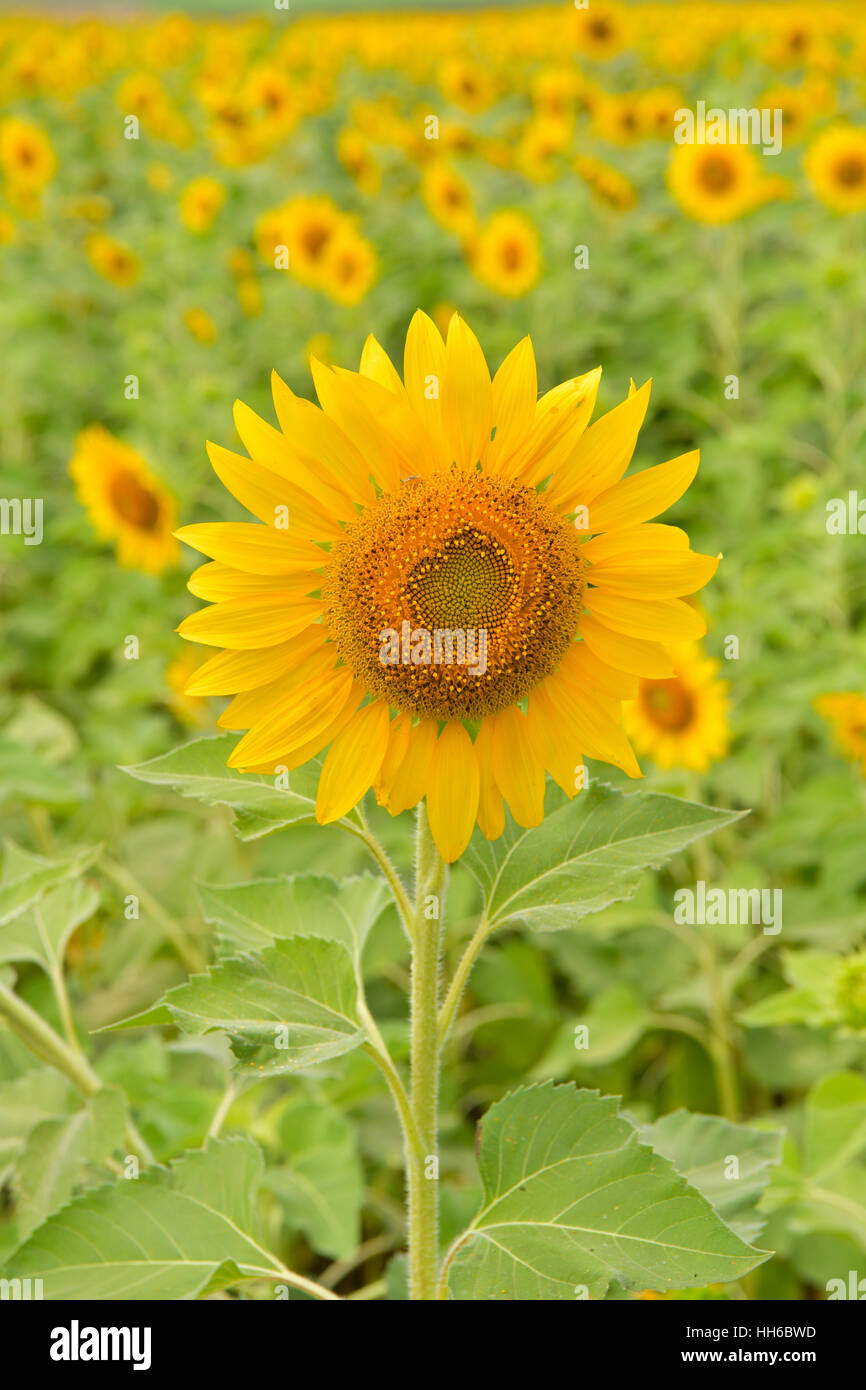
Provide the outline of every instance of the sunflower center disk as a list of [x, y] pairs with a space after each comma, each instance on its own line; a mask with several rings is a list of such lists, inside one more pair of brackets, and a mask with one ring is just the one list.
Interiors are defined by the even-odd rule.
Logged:
[[328, 625], [342, 659], [375, 696], [386, 698], [392, 708], [439, 720], [483, 718], [521, 700], [557, 666], [578, 630], [587, 570], [574, 529], [556, 515], [533, 489], [474, 473], [451, 472], [406, 481], [397, 495], [384, 495], [349, 528], [334, 552], [325, 585]]

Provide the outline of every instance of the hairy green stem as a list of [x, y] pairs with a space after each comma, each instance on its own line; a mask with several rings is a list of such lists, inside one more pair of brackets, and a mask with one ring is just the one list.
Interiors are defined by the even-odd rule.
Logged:
[[438, 1182], [437, 1115], [440, 1063], [438, 1012], [442, 905], [447, 869], [433, 841], [423, 802], [418, 813], [416, 844], [416, 896], [412, 937], [413, 941], [410, 1006], [411, 1054], [411, 1106], [420, 1141], [418, 1151], [407, 1144], [409, 1283], [411, 1300], [436, 1300], [438, 1257]]

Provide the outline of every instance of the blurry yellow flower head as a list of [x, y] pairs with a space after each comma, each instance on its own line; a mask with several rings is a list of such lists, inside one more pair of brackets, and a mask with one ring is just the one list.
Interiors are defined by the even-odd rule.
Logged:
[[183, 312], [183, 321], [187, 329], [193, 338], [202, 345], [212, 345], [216, 340], [218, 335], [216, 325], [207, 311], [199, 307], [191, 307]]
[[217, 179], [211, 176], [203, 175], [192, 180], [183, 190], [180, 197], [180, 213], [183, 224], [189, 231], [198, 234], [203, 234], [211, 229], [225, 201], [226, 193], [224, 185]]
[[676, 146], [671, 156], [667, 178], [670, 191], [687, 215], [698, 221], [712, 224], [733, 221], [755, 208], [761, 199], [760, 188], [761, 176], [754, 151], [747, 146], [734, 143], [716, 144], [685, 144]]
[[102, 538], [114, 540], [118, 561], [122, 566], [156, 574], [177, 563], [178, 548], [172, 534], [176, 521], [176, 507], [172, 496], [153, 474], [139, 454], [100, 425], [90, 425], [77, 436], [75, 453], [69, 466], [79, 500], [86, 509], [92, 525]]
[[527, 293], [536, 283], [540, 274], [541, 258], [538, 234], [534, 225], [523, 213], [510, 210], [503, 210], [492, 215], [473, 241], [471, 252], [471, 267], [477, 278], [494, 291], [509, 298], [515, 298]]
[[56, 169], [56, 157], [50, 141], [43, 131], [33, 121], [10, 117], [0, 122], [0, 166], [9, 184], [26, 191], [39, 191], [51, 179]]
[[621, 52], [627, 41], [626, 19], [620, 7], [591, 0], [585, 7], [576, 10], [573, 21], [573, 37], [579, 51], [595, 60], [606, 61]]
[[177, 536], [210, 558], [190, 579], [190, 589], [211, 604], [183, 621], [179, 631], [190, 640], [223, 649], [196, 671], [187, 693], [234, 696], [218, 723], [244, 733], [228, 762], [243, 771], [292, 770], [325, 750], [315, 813], [322, 824], [340, 820], [371, 789], [393, 816], [426, 799], [432, 833], [443, 856], [453, 862], [464, 850], [476, 823], [489, 840], [503, 833], [506, 801], [519, 825], [536, 826], [543, 819], [546, 771], [571, 798], [579, 790], [583, 756], [609, 761], [634, 778], [642, 775], [622, 727], [621, 701], [636, 698], [639, 678], [666, 679], [675, 675], [665, 646], [701, 636], [706, 624], [682, 597], [702, 587], [717, 569], [718, 557], [695, 554], [681, 529], [647, 523], [679, 498], [696, 474], [696, 452], [625, 478], [649, 401], [649, 382], [590, 426], [601, 372], [589, 371], [538, 397], [535, 355], [528, 337], [515, 346], [492, 378], [476, 336], [456, 313], [444, 339], [427, 315], [417, 312], [407, 332], [403, 378], [374, 337], [367, 338], [358, 373], [310, 362], [321, 409], [295, 394], [274, 374], [272, 384], [278, 430], [237, 402], [234, 422], [250, 458], [209, 444], [210, 460], [223, 483], [259, 522], [185, 525]]
[[810, 144], [804, 159], [805, 172], [816, 194], [823, 203], [835, 212], [842, 214], [858, 213], [866, 209], [866, 129], [838, 123], [824, 131]]
[[676, 767], [705, 772], [712, 763], [726, 756], [730, 741], [728, 721], [728, 683], [718, 678], [719, 662], [704, 657], [698, 643], [681, 643], [670, 649], [674, 673], [670, 679], [641, 678], [637, 698], [625, 706], [625, 727], [637, 752], [649, 756], [661, 769]]
[[442, 227], [462, 237], [469, 235], [474, 229], [477, 222], [471, 189], [467, 181], [449, 165], [440, 160], [425, 166], [421, 181], [421, 194], [424, 202], [433, 219]]
[[446, 59], [440, 68], [439, 81], [443, 94], [452, 102], [466, 111], [475, 113], [485, 110], [496, 97], [496, 81], [489, 69], [466, 58], [456, 56]]
[[101, 233], [94, 233], [86, 240], [86, 252], [93, 268], [105, 279], [121, 287], [128, 287], [134, 284], [139, 278], [141, 266], [138, 256], [124, 244], [109, 236]]
[[814, 700], [814, 708], [829, 724], [837, 746], [845, 756], [859, 764], [861, 773], [866, 777], [866, 694], [858, 692], [840, 692], [820, 695]]

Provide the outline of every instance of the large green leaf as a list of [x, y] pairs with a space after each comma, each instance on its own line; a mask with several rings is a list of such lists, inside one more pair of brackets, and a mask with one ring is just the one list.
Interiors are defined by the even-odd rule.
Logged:
[[219, 1029], [225, 1030], [234, 1053], [244, 1070], [267, 1076], [292, 1072], [340, 1055], [360, 1045], [366, 1038], [357, 1010], [357, 983], [352, 957], [340, 942], [313, 937], [296, 936], [277, 942], [259, 955], [243, 955], [226, 960], [168, 992], [159, 1008], [129, 1023], [158, 1021], [166, 1015], [187, 1032], [200, 1034]]
[[360, 1217], [364, 1191], [364, 1177], [358, 1154], [356, 1137], [352, 1125], [335, 1108], [298, 1096], [279, 1119], [280, 1148], [287, 1162], [269, 1171], [265, 1182], [281, 1202], [290, 1227], [303, 1232], [317, 1252], [335, 1259], [347, 1257], [360, 1244]]
[[737, 1279], [768, 1257], [743, 1242], [717, 1215], [708, 1201], [663, 1157], [640, 1144], [636, 1129], [617, 1113], [618, 1099], [549, 1082], [516, 1090], [492, 1107], [482, 1124], [479, 1166], [484, 1192], [482, 1208], [458, 1244], [447, 1276], [452, 1295], [459, 1300], [572, 1300], [585, 1288], [590, 1299], [603, 1297], [612, 1279], [631, 1289], [689, 1288]]
[[254, 1236], [253, 1205], [263, 1166], [259, 1148], [247, 1138], [208, 1141], [208, 1149], [180, 1157], [170, 1168], [94, 1189], [59, 1211], [33, 1233], [7, 1264], [3, 1277], [42, 1278], [45, 1299], [103, 1300], [190, 1299], [213, 1287], [243, 1278], [273, 1276], [283, 1269], [278, 1260], [258, 1243]]
[[121, 769], [141, 781], [157, 785], [170, 786], [186, 797], [198, 799], [209, 805], [231, 806], [236, 815], [236, 827], [241, 837], [251, 839], [281, 828], [315, 819], [316, 768], [307, 765], [291, 774], [291, 789], [284, 789], [276, 785], [275, 778], [257, 774], [243, 774], [227, 767], [227, 759], [237, 741], [232, 735], [196, 740], [141, 764]]
[[48, 972], [61, 966], [69, 937], [76, 928], [91, 917], [99, 903], [99, 892], [96, 885], [83, 879], [73, 879], [47, 891], [28, 908], [0, 927], [0, 962], [28, 960], [37, 963]]
[[344, 945], [358, 964], [367, 935], [391, 899], [385, 880], [370, 873], [338, 881], [326, 875], [300, 874], [233, 885], [198, 885], [198, 892], [205, 920], [218, 925], [221, 944], [227, 952], [256, 951], [271, 945], [275, 940], [300, 934], [338, 941]]
[[128, 1108], [123, 1093], [113, 1088], [103, 1088], [73, 1114], [41, 1121], [30, 1133], [16, 1163], [12, 1183], [15, 1198], [18, 1227], [21, 1237], [25, 1237], [70, 1198], [83, 1165], [100, 1163], [121, 1144]]
[[[4, 844], [2, 873], [0, 871], [0, 927], [12, 921], [35, 903], [50, 889], [81, 874], [96, 857], [99, 848], [82, 847], [50, 859], [33, 854], [8, 839]], [[20, 958], [7, 956], [0, 953], [1, 959]]]
[[757, 1212], [757, 1204], [769, 1180], [771, 1167], [780, 1161], [783, 1135], [781, 1130], [761, 1130], [731, 1122], [719, 1116], [690, 1113], [681, 1109], [639, 1129], [641, 1140], [669, 1160], [691, 1185], [704, 1195], [724, 1221], [746, 1241], [752, 1243], [760, 1234], [766, 1220]]
[[54, 1070], [43, 1068], [0, 1083], [0, 1184], [4, 1183], [12, 1162], [20, 1151], [32, 1129], [42, 1121], [66, 1113], [74, 1093], [70, 1082]]
[[533, 830], [522, 830], [510, 820], [501, 839], [489, 843], [476, 831], [463, 859], [478, 881], [486, 898], [488, 917], [493, 926], [515, 918], [537, 930], [568, 928], [587, 915], [631, 896], [637, 890], [642, 870], [657, 866], [695, 840], [737, 820], [744, 813], [717, 809], [654, 793], [625, 794], [602, 784], [595, 784], [572, 801], [558, 808]]

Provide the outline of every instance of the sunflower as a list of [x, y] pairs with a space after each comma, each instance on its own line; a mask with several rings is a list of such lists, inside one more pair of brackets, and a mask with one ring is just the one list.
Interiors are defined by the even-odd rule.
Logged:
[[469, 235], [475, 230], [477, 222], [470, 185], [452, 167], [443, 161], [436, 161], [425, 168], [421, 182], [421, 194], [426, 207], [437, 224], [462, 237]]
[[90, 425], [77, 436], [75, 453], [69, 466], [79, 500], [86, 509], [94, 527], [102, 538], [114, 539], [119, 563], [125, 567], [158, 574], [177, 562], [178, 548], [172, 534], [176, 519], [175, 501], [136, 451], [99, 425]]
[[123, 244], [110, 236], [100, 233], [94, 233], [86, 239], [87, 256], [95, 270], [104, 278], [120, 287], [128, 287], [136, 283], [140, 275], [141, 263], [136, 254]]
[[447, 59], [442, 65], [439, 72], [439, 84], [444, 95], [456, 105], [469, 112], [477, 113], [486, 109], [494, 100], [496, 93], [496, 84], [494, 79], [485, 68], [463, 57], [455, 56]]
[[837, 124], [822, 132], [810, 145], [804, 160], [805, 171], [818, 198], [828, 207], [837, 213], [846, 214], [860, 212], [866, 209], [866, 130], [843, 124]]
[[572, 165], [575, 173], [585, 181], [599, 200], [607, 206], [619, 211], [629, 210], [637, 204], [638, 197], [636, 188], [622, 173], [592, 155], [578, 155]]
[[337, 142], [337, 154], [341, 164], [354, 181], [361, 192], [369, 195], [378, 192], [381, 180], [381, 171], [366, 135], [359, 130], [348, 127], [340, 132]]
[[685, 212], [697, 221], [716, 224], [732, 221], [752, 210], [760, 200], [761, 179], [753, 150], [736, 143], [722, 143], [713, 145], [685, 144], [676, 147], [670, 161], [667, 178], [670, 191]]
[[578, 11], [574, 17], [574, 36], [576, 45], [581, 52], [593, 59], [604, 61], [616, 56], [626, 44], [626, 24], [619, 7], [597, 3], [593, 0], [592, 4]]
[[321, 267], [321, 288], [339, 303], [348, 306], [355, 305], [363, 299], [374, 282], [377, 274], [377, 259], [371, 245], [348, 226], [344, 226], [329, 242]]
[[210, 314], [204, 309], [196, 305], [185, 310], [182, 316], [183, 323], [192, 337], [202, 345], [212, 345], [218, 337], [218, 330]]
[[330, 241], [346, 221], [345, 216], [331, 199], [325, 196], [294, 198], [262, 215], [257, 222], [255, 231], [256, 243], [263, 259], [274, 263], [275, 252], [284, 245], [288, 254], [288, 269], [302, 284], [321, 286], [323, 266]]
[[730, 740], [727, 715], [729, 683], [718, 678], [719, 662], [704, 657], [697, 642], [674, 644], [670, 654], [675, 674], [671, 678], [641, 677], [636, 700], [627, 703], [624, 710], [625, 727], [638, 753], [647, 755], [661, 768], [679, 767], [704, 772], [710, 764], [726, 756]]
[[473, 241], [471, 251], [471, 263], [473, 271], [479, 280], [500, 294], [509, 297], [518, 297], [528, 292], [538, 280], [541, 262], [538, 234], [532, 223], [521, 213], [504, 209], [492, 216]]
[[866, 695], [856, 692], [839, 692], [820, 695], [814, 700], [814, 708], [829, 723], [837, 746], [843, 754], [859, 764], [862, 774], [866, 777]]
[[222, 183], [212, 176], [204, 175], [192, 180], [182, 191], [179, 202], [181, 220], [186, 229], [196, 234], [204, 234], [210, 230], [225, 201], [226, 192]]
[[524, 827], [542, 821], [546, 771], [573, 797], [583, 755], [613, 763], [633, 778], [642, 775], [621, 724], [621, 701], [635, 697], [638, 678], [674, 675], [664, 644], [701, 636], [704, 620], [680, 597], [706, 584], [719, 560], [691, 552], [684, 531], [647, 522], [674, 502], [696, 475], [696, 452], [623, 479], [649, 402], [649, 382], [589, 427], [601, 370], [571, 379], [538, 398], [533, 345], [523, 338], [491, 378], [475, 335], [455, 313], [444, 341], [432, 320], [418, 311], [407, 333], [403, 379], [374, 337], [366, 340], [359, 373], [311, 364], [320, 407], [298, 397], [274, 374], [272, 384], [279, 431], [238, 402], [234, 421], [250, 459], [210, 444], [210, 460], [223, 483], [260, 523], [186, 525], [177, 536], [211, 559], [192, 575], [190, 590], [213, 604], [183, 620], [181, 635], [222, 650], [199, 669], [189, 693], [235, 696], [218, 722], [244, 733], [228, 764], [246, 771], [292, 770], [327, 749], [319, 780], [316, 814], [322, 824], [344, 817], [371, 787], [393, 816], [427, 798], [432, 834], [449, 862], [461, 855], [477, 821], [485, 837], [497, 838], [504, 828], [504, 801]]
[[37, 125], [30, 121], [14, 117], [10, 117], [0, 122], [0, 167], [9, 183], [16, 188], [37, 192], [51, 179], [56, 169], [56, 157], [50, 141]]

